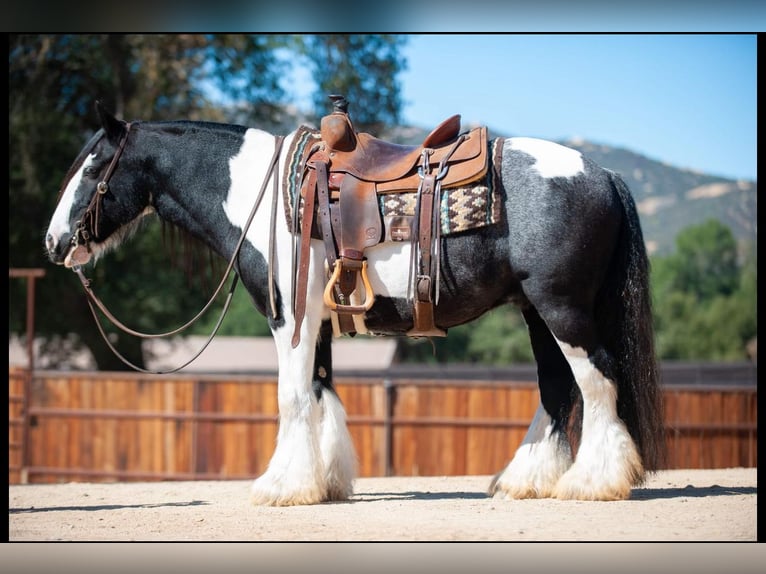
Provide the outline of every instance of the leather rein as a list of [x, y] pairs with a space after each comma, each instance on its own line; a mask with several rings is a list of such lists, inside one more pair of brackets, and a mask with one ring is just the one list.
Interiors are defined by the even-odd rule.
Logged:
[[[175, 335], [193, 325], [208, 309], [223, 289], [227, 279], [236, 262], [250, 226], [263, 198], [270, 177], [273, 173], [273, 186], [269, 249], [268, 278], [269, 298], [272, 315], [276, 320], [278, 313], [274, 288], [273, 269], [275, 242], [275, 216], [278, 193], [278, 178], [275, 170], [285, 136], [276, 136], [275, 149], [254, 204], [218, 286], [206, 305], [188, 322], [174, 330], [163, 333], [143, 333], [129, 328], [116, 318], [97, 297], [90, 286], [91, 281], [84, 274], [80, 264], [73, 265], [73, 270], [79, 277], [87, 296], [87, 301], [101, 335], [109, 348], [123, 363], [140, 372], [151, 374], [169, 374], [179, 371], [194, 361], [205, 350], [217, 333], [229, 308], [239, 277], [236, 269], [220, 317], [207, 340], [193, 357], [183, 364], [170, 370], [160, 371], [153, 371], [142, 368], [129, 361], [114, 347], [104, 330], [94, 307], [94, 303], [112, 324], [127, 334], [146, 339], [159, 338]], [[116, 168], [126, 144], [131, 127], [131, 123], [126, 123], [126, 130], [101, 182], [97, 186], [97, 190], [82, 217], [76, 224], [76, 230], [72, 238], [73, 249], [90, 249], [88, 241], [90, 237], [98, 237], [97, 232], [102, 198], [109, 188], [108, 183]]]

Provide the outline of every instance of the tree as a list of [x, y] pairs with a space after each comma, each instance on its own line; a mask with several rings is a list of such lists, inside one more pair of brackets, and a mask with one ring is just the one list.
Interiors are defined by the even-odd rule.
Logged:
[[349, 102], [349, 113], [357, 130], [378, 133], [385, 127], [398, 124], [401, 107], [401, 89], [397, 77], [400, 71], [405, 68], [406, 62], [398, 53], [405, 40], [405, 36], [384, 34], [335, 34], [301, 36], [296, 38], [297, 49], [307, 58], [317, 87], [313, 99], [316, 120], [331, 111], [329, 94], [343, 94]]
[[[124, 368], [100, 340], [76, 277], [68, 270], [48, 265], [42, 249], [42, 232], [53, 209], [61, 178], [87, 138], [98, 126], [93, 104], [99, 97], [122, 118], [151, 120], [177, 118], [226, 120], [225, 114], [206, 97], [203, 81], [208, 80], [233, 97], [250, 97], [250, 118], [269, 121], [283, 93], [279, 85], [279, 67], [273, 52], [276, 40], [249, 36], [171, 35], [12, 35], [9, 40], [9, 125], [10, 129], [9, 234], [11, 267], [45, 267], [48, 273], [37, 289], [37, 333], [53, 340], [76, 332], [94, 355], [99, 368], [112, 370]], [[155, 332], [174, 327], [197, 311], [208, 295], [202, 289], [190, 290], [182, 274], [169, 268], [167, 254], [156, 248], [160, 242], [160, 225], [151, 225], [126, 248], [105, 258], [92, 272], [95, 287], [110, 309], [133, 328]], [[10, 294], [9, 330], [21, 331], [23, 312], [14, 301], [24, 301], [21, 282], [16, 282]], [[144, 365], [140, 339], [119, 335], [116, 346], [132, 363]]]
[[739, 282], [739, 271], [737, 261], [737, 246], [736, 241], [730, 229], [718, 220], [712, 218], [701, 224], [688, 227], [679, 234], [676, 240], [676, 253], [670, 257], [674, 271], [672, 282], [673, 289], [693, 294], [703, 301], [715, 296], [732, 294]]
[[521, 313], [514, 307], [507, 305], [493, 310], [473, 322], [450, 329], [447, 338], [432, 339], [430, 344], [421, 340], [401, 339], [398, 346], [398, 357], [404, 362], [429, 363], [475, 363], [499, 365], [534, 361], [527, 328]]
[[[282, 49], [296, 53], [296, 38], [287, 35], [187, 34], [38, 35], [14, 34], [9, 36], [9, 263], [11, 267], [44, 267], [48, 275], [38, 283], [36, 332], [54, 342], [63, 354], [69, 352], [71, 332], [92, 350], [99, 368], [113, 370], [126, 368], [107, 349], [96, 329], [77, 278], [69, 270], [49, 265], [42, 248], [44, 230], [53, 211], [62, 177], [84, 143], [98, 127], [94, 104], [98, 98], [120, 118], [146, 120], [187, 119], [241, 123], [270, 130], [278, 126], [296, 127], [285, 111], [282, 79], [289, 62], [280, 56]], [[154, 220], [127, 245], [88, 270], [97, 293], [118, 318], [137, 330], [156, 332], [178, 327], [199, 310], [220, 278], [199, 259], [193, 273], [202, 280], [192, 289], [184, 275], [167, 263], [192, 257], [195, 251], [171, 254], [157, 248], [162, 242], [162, 227]], [[353, 109], [389, 121], [398, 117], [399, 99], [395, 75], [403, 64], [396, 51], [401, 39], [370, 35], [355, 37], [349, 47], [354, 66], [340, 66], [350, 84], [364, 89], [365, 99], [355, 100]], [[264, 325], [241, 288], [224, 328], [230, 331], [262, 332]], [[13, 280], [9, 290], [9, 332], [24, 331], [24, 282]], [[143, 366], [143, 352], [138, 338], [118, 336], [116, 346], [130, 361]], [[326, 36], [321, 41], [336, 47], [342, 45], [343, 37]], [[207, 332], [216, 317], [205, 319], [195, 332]], [[303, 37], [309, 45], [321, 46], [313, 37]], [[369, 94], [377, 82], [383, 89], [381, 93]]]
[[757, 304], [757, 285], [756, 258], [754, 246], [747, 251], [740, 265], [738, 259], [736, 242], [730, 229], [715, 219], [687, 228], [676, 238], [676, 251], [669, 256], [652, 259], [652, 280], [657, 351], [661, 359], [712, 360], [740, 360], [748, 357], [747, 344], [757, 336], [756, 308]]

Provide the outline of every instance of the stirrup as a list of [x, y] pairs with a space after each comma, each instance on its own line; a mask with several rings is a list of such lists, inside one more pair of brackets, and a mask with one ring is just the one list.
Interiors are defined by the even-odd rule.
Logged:
[[333, 290], [340, 277], [342, 270], [342, 259], [337, 259], [334, 266], [333, 274], [326, 287], [324, 293], [324, 302], [329, 309], [338, 313], [359, 314], [367, 312], [372, 306], [374, 302], [374, 295], [367, 273], [367, 261], [363, 259], [360, 271], [365, 292], [365, 297], [363, 305], [346, 305], [337, 303], [333, 296]]

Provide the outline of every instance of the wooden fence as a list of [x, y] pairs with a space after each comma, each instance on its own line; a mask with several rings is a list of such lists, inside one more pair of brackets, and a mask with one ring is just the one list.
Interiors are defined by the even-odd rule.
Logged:
[[[9, 369], [9, 483], [81, 481], [235, 479], [254, 478], [264, 471], [274, 449], [277, 426], [277, 388], [275, 376], [225, 376], [185, 375], [157, 377], [133, 373], [37, 372], [30, 378], [26, 369]], [[536, 384], [529, 380], [456, 380], [347, 376], [336, 378], [338, 392], [346, 408], [350, 431], [358, 454], [360, 476], [403, 475], [462, 475], [493, 474], [505, 465], [522, 440], [540, 399]], [[670, 468], [757, 467], [757, 392], [755, 382], [731, 384], [664, 385]]]

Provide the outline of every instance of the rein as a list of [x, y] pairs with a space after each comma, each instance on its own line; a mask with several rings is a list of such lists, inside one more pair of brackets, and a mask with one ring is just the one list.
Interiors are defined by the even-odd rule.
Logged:
[[[263, 198], [269, 178], [273, 173], [272, 219], [270, 229], [269, 258], [269, 297], [272, 315], [276, 320], [277, 314], [272, 271], [275, 245], [274, 237], [275, 233], [274, 215], [278, 193], [278, 180], [275, 169], [285, 136], [276, 136], [275, 149], [253, 207], [243, 228], [241, 235], [217, 288], [205, 306], [187, 323], [171, 331], [153, 334], [136, 331], [126, 326], [111, 313], [94, 293], [90, 286], [91, 281], [84, 274], [80, 265], [73, 266], [73, 270], [79, 277], [87, 296], [87, 301], [103, 339], [115, 355], [127, 365], [138, 371], [150, 374], [168, 374], [176, 372], [189, 365], [205, 350], [217, 333], [230, 305], [239, 277], [236, 269], [221, 315], [207, 340], [193, 357], [181, 366], [165, 371], [150, 371], [137, 366], [120, 354], [110, 341], [104, 330], [94, 307], [94, 303], [112, 324], [124, 332], [137, 337], [148, 339], [166, 337], [177, 334], [194, 324], [209, 308], [222, 290], [230, 273], [236, 262], [250, 226]], [[72, 241], [74, 248], [86, 247], [79, 240], [87, 241], [87, 231], [81, 222], [87, 217], [89, 222], [98, 221], [100, 198], [108, 189], [108, 183], [125, 146], [131, 124], [127, 124], [127, 130], [121, 141], [119, 148], [108, 168], [103, 181], [98, 184], [97, 191], [82, 218]], [[92, 227], [93, 236], [96, 237], [96, 227]]]

